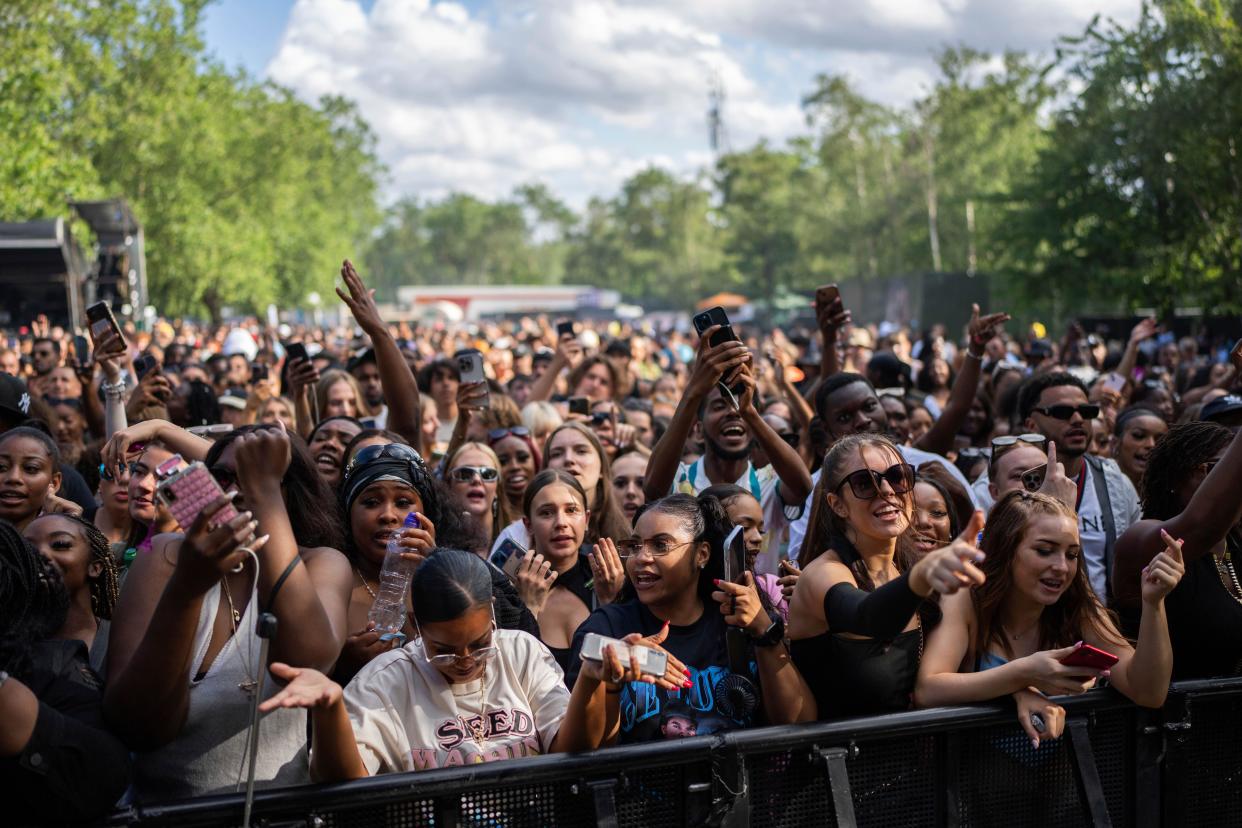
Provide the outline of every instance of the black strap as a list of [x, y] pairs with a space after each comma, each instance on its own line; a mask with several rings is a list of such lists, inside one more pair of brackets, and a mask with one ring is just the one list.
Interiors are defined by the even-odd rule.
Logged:
[[845, 582], [837, 583], [828, 590], [824, 599], [825, 617], [830, 631], [834, 633], [850, 633], [880, 639], [892, 639], [902, 632], [918, 609], [923, 599], [909, 588], [908, 573], [904, 573], [870, 593]]
[[296, 552], [294, 557], [286, 567], [277, 580], [270, 593], [266, 607], [267, 611], [272, 608], [279, 592], [286, 580], [292, 572], [301, 561], [301, 555]]

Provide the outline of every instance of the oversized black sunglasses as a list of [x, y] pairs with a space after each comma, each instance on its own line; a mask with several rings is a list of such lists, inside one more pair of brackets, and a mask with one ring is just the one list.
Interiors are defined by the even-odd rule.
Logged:
[[870, 500], [879, 496], [883, 482], [887, 481], [894, 494], [907, 494], [914, 487], [915, 469], [911, 464], [897, 463], [882, 472], [877, 472], [870, 469], [861, 469], [846, 476], [835, 489], [838, 494], [847, 483], [855, 497], [861, 500]]
[[488, 432], [488, 437], [489, 443], [495, 443], [511, 435], [520, 438], [526, 438], [531, 436], [530, 430], [523, 426], [517, 426], [513, 427], [493, 429]]
[[1035, 408], [1034, 411], [1064, 422], [1070, 420], [1076, 411], [1084, 420], [1091, 420], [1097, 418], [1100, 412], [1100, 406], [1095, 404], [1083, 404], [1075, 406], [1064, 404]]

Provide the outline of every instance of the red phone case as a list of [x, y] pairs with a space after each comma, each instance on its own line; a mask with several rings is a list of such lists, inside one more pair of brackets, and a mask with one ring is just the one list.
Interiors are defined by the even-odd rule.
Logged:
[[1115, 665], [1119, 660], [1117, 656], [1084, 643], [1075, 651], [1061, 660], [1062, 665], [1074, 667], [1085, 667], [1097, 669], [1108, 669]]

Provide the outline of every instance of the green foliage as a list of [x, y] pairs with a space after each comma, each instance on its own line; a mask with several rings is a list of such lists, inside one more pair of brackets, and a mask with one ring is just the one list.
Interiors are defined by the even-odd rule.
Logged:
[[311, 290], [328, 291], [341, 256], [352, 254], [379, 220], [375, 194], [382, 171], [375, 157], [374, 137], [351, 103], [330, 97], [311, 107], [283, 89], [228, 72], [205, 58], [197, 31], [204, 0], [133, 0], [104, 4], [80, 0], [51, 4], [22, 1], [0, 13], [6, 47], [0, 58], [0, 109], [23, 113], [5, 121], [24, 125], [0, 137], [0, 210], [6, 220], [64, 213], [66, 201], [107, 195], [127, 198], [146, 228], [149, 280], [155, 306], [165, 314], [206, 312], [217, 318], [225, 306], [256, 311], [270, 302], [297, 307]]

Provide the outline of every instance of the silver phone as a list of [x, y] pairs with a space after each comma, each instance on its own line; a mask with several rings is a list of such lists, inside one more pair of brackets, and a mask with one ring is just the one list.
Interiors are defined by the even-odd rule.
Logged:
[[611, 645], [624, 666], [629, 664], [631, 651], [637, 655], [641, 675], [663, 676], [667, 668], [667, 653], [647, 647], [641, 646], [632, 647], [620, 640], [589, 632], [585, 637], [581, 650], [581, 659], [598, 663], [602, 662], [604, 647]]

